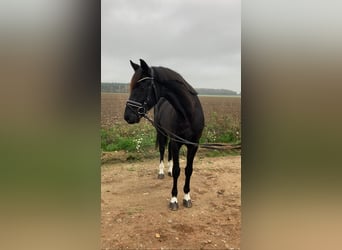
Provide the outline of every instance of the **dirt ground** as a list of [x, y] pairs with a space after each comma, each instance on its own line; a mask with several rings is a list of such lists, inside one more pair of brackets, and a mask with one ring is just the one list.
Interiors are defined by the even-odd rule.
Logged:
[[[193, 203], [192, 208], [182, 207], [185, 158], [180, 158], [181, 173], [178, 183], [178, 197], [179, 207], [178, 211], [172, 211], [168, 209], [168, 204], [171, 197], [172, 177], [165, 176], [163, 180], [157, 179], [158, 167], [158, 159], [145, 160], [141, 162], [126, 162], [106, 163], [102, 164], [101, 183], [101, 249], [240, 249], [241, 219], [241, 156], [232, 156], [209, 158], [200, 156], [196, 156], [194, 163], [194, 169], [191, 180], [191, 196]], [[114, 153], [106, 157], [116, 157]]]

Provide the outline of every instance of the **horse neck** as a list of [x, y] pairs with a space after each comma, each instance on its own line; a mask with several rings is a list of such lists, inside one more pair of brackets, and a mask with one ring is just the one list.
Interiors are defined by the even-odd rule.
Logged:
[[161, 86], [160, 91], [160, 96], [165, 98], [166, 99], [167, 99], [177, 112], [179, 114], [185, 119], [191, 121], [194, 113], [195, 106], [196, 96], [188, 92], [185, 88], [181, 86], [179, 88], [172, 86], [174, 87]]

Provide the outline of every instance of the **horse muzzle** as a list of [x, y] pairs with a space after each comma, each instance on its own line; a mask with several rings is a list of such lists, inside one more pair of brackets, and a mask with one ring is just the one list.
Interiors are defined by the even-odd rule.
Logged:
[[125, 111], [124, 116], [125, 121], [130, 124], [139, 123], [139, 122], [141, 118], [142, 117], [137, 114], [138, 113], [133, 112], [130, 108], [126, 107]]
[[145, 108], [146, 104], [145, 103], [143, 104], [134, 101], [128, 100], [126, 104], [126, 107], [124, 115], [124, 119], [130, 124], [138, 123], [140, 121], [141, 117], [145, 116], [147, 111], [146, 106]]

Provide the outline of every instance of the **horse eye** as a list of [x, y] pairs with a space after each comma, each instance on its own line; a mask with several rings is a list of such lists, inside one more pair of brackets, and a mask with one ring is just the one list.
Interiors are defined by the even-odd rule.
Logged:
[[143, 81], [140, 85], [141, 88], [143, 89], [147, 88], [148, 85], [146, 81], [144, 83]]

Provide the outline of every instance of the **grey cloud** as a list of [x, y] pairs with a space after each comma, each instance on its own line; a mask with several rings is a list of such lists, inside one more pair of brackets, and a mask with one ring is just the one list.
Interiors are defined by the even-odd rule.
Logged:
[[241, 87], [240, 68], [240, 33], [240, 2], [235, 0], [228, 1], [218, 0], [211, 1], [177, 0], [161, 0], [127, 1], [117, 0], [113, 1], [102, 1], [102, 81], [118, 81], [129, 82], [132, 72], [128, 62], [129, 58], [135, 61], [142, 57], [151, 65], [160, 65], [172, 68], [182, 74], [196, 87], [202, 87], [225, 88], [240, 91]]

